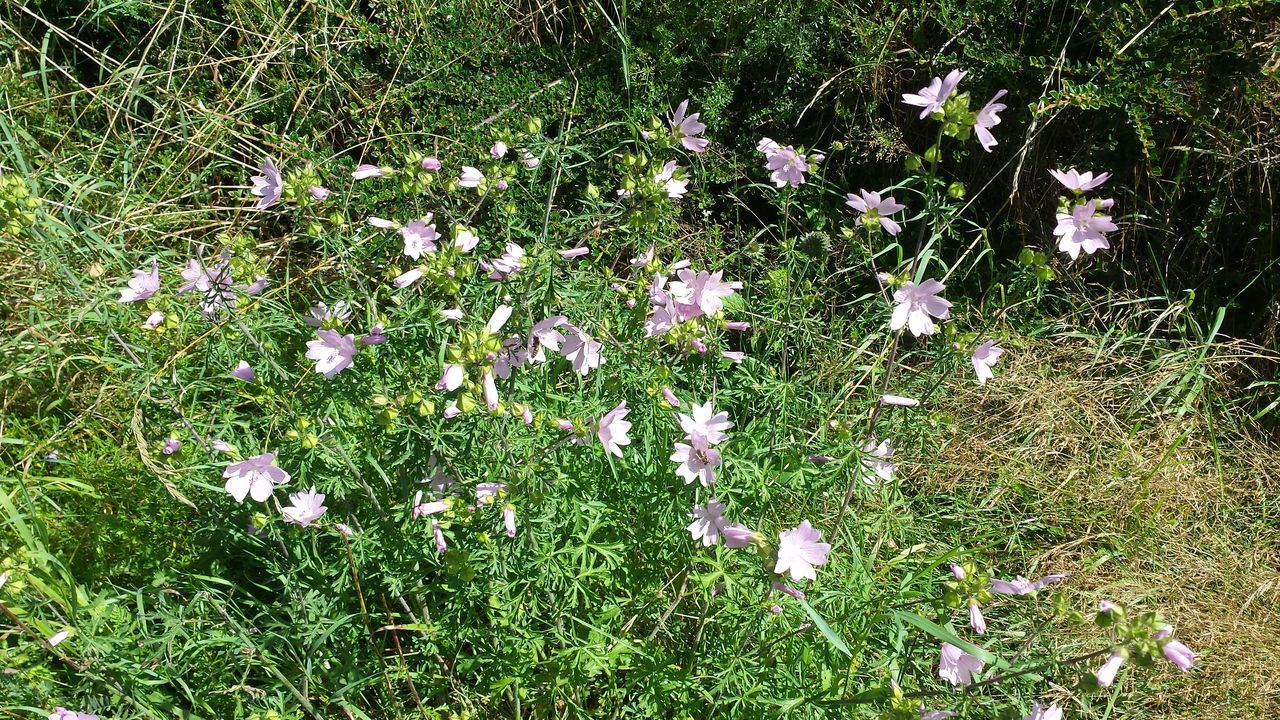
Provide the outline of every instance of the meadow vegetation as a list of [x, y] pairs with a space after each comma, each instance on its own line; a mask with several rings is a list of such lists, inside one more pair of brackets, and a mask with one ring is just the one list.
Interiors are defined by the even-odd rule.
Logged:
[[1268, 2], [891, 2], [867, 9], [845, 3], [322, 0], [74, 3], [9, 1], [0, 12], [0, 459], [0, 709], [18, 718], [885, 718], [1250, 718], [1280, 711], [1280, 576], [1276, 507], [1280, 292], [1274, 198], [1280, 131], [1280, 11]]

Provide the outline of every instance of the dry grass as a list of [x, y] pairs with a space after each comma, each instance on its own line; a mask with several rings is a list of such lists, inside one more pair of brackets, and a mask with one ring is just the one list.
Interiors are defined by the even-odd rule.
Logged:
[[[1032, 546], [1039, 568], [1073, 573], [1069, 585], [1086, 603], [1105, 597], [1161, 611], [1202, 658], [1192, 678], [1186, 680], [1164, 666], [1147, 687], [1139, 687], [1144, 718], [1213, 718], [1271, 716], [1280, 710], [1280, 644], [1274, 639], [1280, 624], [1280, 527], [1275, 523], [1280, 448], [1256, 432], [1215, 428], [1211, 413], [1162, 411], [1161, 394], [1142, 400], [1189, 368], [1172, 356], [1165, 361], [1104, 353], [1092, 341], [1028, 341], [1006, 356], [996, 383], [974, 386], [947, 401], [959, 423], [954, 440], [941, 450], [939, 462], [919, 468], [926, 488], [966, 495], [1019, 528], [1010, 538], [1010, 546]], [[1211, 381], [1230, 374], [1240, 349], [1222, 345], [1203, 365]]]

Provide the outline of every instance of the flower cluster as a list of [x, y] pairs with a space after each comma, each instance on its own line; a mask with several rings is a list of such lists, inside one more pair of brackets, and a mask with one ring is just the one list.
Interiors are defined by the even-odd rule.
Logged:
[[1106, 233], [1118, 230], [1111, 216], [1103, 213], [1114, 206], [1114, 199], [1089, 199], [1086, 193], [1104, 184], [1110, 177], [1110, 173], [1101, 173], [1096, 176], [1091, 172], [1080, 173], [1072, 168], [1066, 171], [1054, 170], [1049, 173], [1068, 190], [1071, 195], [1061, 197], [1057, 214], [1057, 225], [1052, 233], [1059, 238], [1058, 249], [1069, 255], [1072, 260], [1077, 259], [1081, 251], [1091, 255], [1099, 250], [1111, 248]]
[[786, 186], [794, 188], [806, 182], [806, 174], [825, 159], [825, 155], [818, 153], [805, 154], [804, 148], [798, 149], [791, 145], [783, 146], [768, 137], [762, 137], [755, 148], [765, 157], [764, 168], [770, 172], [770, 180], [779, 188]]

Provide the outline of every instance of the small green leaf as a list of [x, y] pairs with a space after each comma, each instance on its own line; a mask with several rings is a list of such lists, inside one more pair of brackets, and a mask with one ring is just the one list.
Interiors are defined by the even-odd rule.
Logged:
[[848, 657], [852, 657], [852, 653], [844, 642], [834, 631], [824, 619], [804, 600], [796, 600], [809, 615], [813, 621], [815, 625], [832, 645]]

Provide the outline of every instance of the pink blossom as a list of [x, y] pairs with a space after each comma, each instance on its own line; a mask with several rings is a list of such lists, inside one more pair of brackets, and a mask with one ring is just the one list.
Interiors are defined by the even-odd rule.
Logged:
[[541, 161], [528, 150], [525, 149], [520, 151], [522, 163], [528, 168], [531, 169], [538, 167]]
[[670, 387], [664, 386], [661, 389], [661, 393], [668, 404], [672, 407], [679, 407], [681, 403]]
[[499, 405], [499, 397], [493, 373], [489, 371], [485, 371], [482, 375], [482, 383], [486, 405], [490, 411], [498, 410]]
[[895, 452], [890, 440], [886, 439], [878, 444], [873, 436], [861, 447], [864, 454], [862, 461], [863, 466], [871, 472], [863, 476], [863, 480], [868, 484], [875, 484], [876, 480], [890, 483], [898, 466], [888, 460]]
[[1062, 581], [1067, 576], [1054, 574], [1045, 576], [1033, 582], [1021, 576], [1017, 576], [1013, 581], [994, 579], [990, 580], [990, 591], [995, 593], [1020, 596], [1032, 593]]
[[859, 189], [859, 196], [852, 193], [846, 195], [846, 205], [862, 213], [864, 222], [876, 221], [889, 235], [896, 236], [901, 230], [901, 226], [896, 222], [888, 217], [905, 209], [905, 205], [898, 203], [894, 197], [890, 196], [882, 198], [880, 193]]
[[745, 353], [741, 351], [722, 351], [720, 356], [732, 363], [737, 364], [741, 363], [745, 358]]
[[896, 395], [886, 394], [880, 397], [880, 403], [884, 405], [906, 407], [914, 407], [920, 405], [920, 401], [917, 399]]
[[779, 188], [788, 185], [792, 187], [797, 187], [805, 182], [805, 173], [809, 170], [809, 166], [804, 155], [798, 153], [793, 146], [782, 147], [767, 138], [763, 138], [757, 148], [766, 154], [765, 168], [770, 171], [770, 179]]
[[974, 602], [970, 602], [968, 608], [970, 624], [974, 632], [980, 635], [985, 634], [986, 628], [985, 619], [978, 603]]
[[[700, 313], [709, 316], [714, 316], [724, 308], [724, 299], [734, 294], [737, 289], [742, 289], [742, 283], [736, 281], [722, 282], [723, 270], [712, 273], [702, 271], [695, 273], [687, 269], [680, 269], [677, 274], [679, 280], [671, 283], [671, 294], [681, 306], [695, 306]], [[682, 309], [683, 319], [690, 319], [696, 315]]]
[[157, 259], [152, 258], [151, 263], [151, 268], [149, 272], [142, 269], [136, 269], [132, 271], [133, 278], [127, 282], [127, 288], [120, 291], [119, 303], [132, 303], [150, 298], [159, 290], [160, 284]]
[[1062, 709], [1056, 705], [1042, 706], [1037, 701], [1033, 701], [1032, 711], [1029, 715], [1025, 716], [1023, 720], [1063, 720], [1064, 713]]
[[497, 499], [498, 495], [506, 489], [506, 484], [497, 482], [484, 482], [476, 484], [476, 501], [478, 505], [484, 506], [492, 503]]
[[143, 323], [143, 328], [153, 330], [160, 326], [165, 321], [165, 316], [163, 312], [159, 311], [154, 311], [148, 316], [147, 320]]
[[465, 372], [462, 366], [454, 364], [447, 364], [444, 368], [440, 379], [434, 387], [438, 390], [443, 390], [451, 392], [457, 389], [461, 386], [465, 378]]
[[971, 357], [971, 362], [980, 384], [984, 384], [989, 379], [994, 378], [993, 367], [998, 361], [1004, 350], [996, 345], [994, 340], [989, 340], [975, 347]]
[[525, 252], [523, 248], [515, 243], [510, 242], [505, 244], [504, 255], [483, 264], [490, 272], [488, 277], [493, 280], [504, 280], [518, 272], [523, 266]]
[[725, 546], [729, 548], [740, 548], [749, 546], [754, 541], [754, 533], [742, 523], [733, 523], [722, 528], [722, 534], [725, 539]]
[[323, 515], [328, 509], [323, 505], [325, 494], [318, 493], [314, 486], [300, 493], [294, 493], [289, 496], [292, 505], [281, 510], [286, 521], [302, 527], [306, 527]]
[[420, 259], [423, 254], [435, 252], [437, 248], [436, 241], [439, 236], [435, 225], [432, 221], [432, 214], [428, 213], [425, 218], [411, 221], [400, 229], [404, 244], [403, 254], [416, 260]]
[[242, 503], [247, 494], [256, 502], [264, 501], [271, 496], [275, 485], [287, 483], [290, 478], [289, 473], [275, 465], [275, 452], [268, 452], [228, 465], [224, 471], [223, 477], [226, 481], [224, 488], [238, 503]]
[[796, 580], [805, 579], [816, 580], [816, 567], [826, 563], [832, 545], [820, 542], [821, 532], [812, 527], [809, 521], [805, 520], [795, 528], [780, 533], [776, 564], [774, 570], [778, 574], [784, 575], [789, 571], [792, 578]]
[[442, 529], [442, 527], [438, 520], [432, 519], [432, 525], [437, 553], [444, 554], [447, 550], [447, 544]]
[[439, 171], [442, 167], [441, 161], [434, 157], [424, 157], [421, 163], [421, 167], [425, 170], [431, 172]]
[[796, 599], [803, 600], [806, 598], [805, 593], [781, 581], [773, 581], [771, 585], [772, 590], [780, 592]]
[[413, 268], [400, 275], [393, 279], [393, 284], [398, 288], [403, 288], [413, 284], [422, 277], [423, 271], [418, 268]]
[[385, 343], [390, 338], [385, 334], [383, 325], [377, 322], [370, 330], [368, 334], [360, 338], [359, 342], [363, 345], [377, 345]]
[[246, 362], [242, 360], [237, 365], [230, 373], [232, 376], [245, 382], [252, 382], [256, 379], [256, 374], [253, 368]]
[[506, 533], [509, 538], [515, 538], [517, 532], [516, 521], [516, 511], [514, 506], [507, 504], [503, 510], [503, 517]]
[[339, 522], [334, 524], [334, 528], [345, 537], [351, 537], [355, 534], [353, 529], [349, 525]]
[[631, 443], [628, 433], [633, 424], [625, 419], [629, 412], [625, 400], [616, 407], [601, 418], [598, 425], [597, 436], [602, 446], [610, 453], [620, 458], [623, 456], [621, 446], [625, 446]]
[[423, 503], [423, 491], [416, 491], [412, 506], [412, 517], [416, 519], [442, 513], [448, 510], [449, 506], [449, 502], [444, 499]]
[[643, 268], [653, 261], [656, 249], [654, 244], [650, 244], [643, 253], [631, 259], [628, 263], [635, 268]]
[[485, 178], [479, 169], [471, 166], [463, 166], [457, 183], [460, 187], [471, 188], [476, 188], [483, 182]]
[[1048, 172], [1065, 187], [1071, 191], [1082, 192], [1094, 189], [1102, 185], [1111, 177], [1111, 173], [1107, 172], [1100, 173], [1095, 177], [1091, 171], [1080, 173], [1073, 167], [1066, 171], [1058, 170], [1052, 170]]
[[1116, 676], [1126, 660], [1126, 656], [1120, 652], [1113, 652], [1106, 662], [1096, 671], [1095, 675], [1099, 686], [1103, 688], [1109, 688], [1114, 682]]
[[374, 216], [369, 216], [366, 221], [370, 225], [379, 229], [390, 230], [394, 230], [399, 228], [398, 222]]
[[956, 713], [948, 710], [928, 710], [925, 706], [921, 705], [919, 709], [919, 716], [918, 720], [948, 720], [949, 718], [956, 717]]
[[687, 192], [687, 188], [689, 181], [686, 179], [678, 179], [674, 177], [676, 171], [680, 169], [675, 160], [672, 160], [665, 163], [663, 167], [654, 177], [654, 182], [663, 188], [670, 199], [677, 199], [681, 197]]
[[491, 157], [496, 160], [500, 159], [505, 156], [508, 151], [508, 147], [506, 143], [500, 140], [492, 145], [490, 152]]
[[64, 629], [57, 632], [46, 640], [49, 646], [55, 647], [63, 642], [71, 635], [72, 631], [71, 629]]
[[726, 525], [723, 515], [725, 506], [713, 497], [708, 500], [706, 505], [694, 505], [691, 516], [695, 519], [687, 528], [695, 542], [701, 540], [704, 547], [709, 547], [717, 544]]
[[601, 356], [602, 344], [596, 341], [576, 327], [568, 326], [571, 331], [565, 338], [562, 348], [562, 354], [571, 364], [575, 372], [585, 377], [591, 370], [599, 367], [604, 362]]
[[585, 246], [568, 249], [560, 250], [557, 252], [563, 259], [570, 259], [589, 254], [591, 252], [590, 247]]
[[1097, 212], [1097, 201], [1091, 200], [1074, 206], [1070, 213], [1056, 213], [1058, 224], [1053, 231], [1054, 235], [1060, 236], [1058, 249], [1068, 254], [1072, 260], [1077, 259], [1081, 250], [1088, 254], [1092, 254], [1102, 249], [1110, 249], [1109, 243], [1104, 234], [1118, 229], [1110, 216]]
[[326, 200], [330, 197], [331, 193], [329, 189], [322, 186], [312, 186], [308, 188], [308, 192], [313, 199], [318, 202], [322, 202]]
[[1166, 625], [1157, 633], [1156, 638], [1160, 640], [1166, 640], [1161, 644], [1162, 652], [1167, 660], [1184, 672], [1191, 670], [1195, 663], [1196, 655], [1193, 651], [1180, 641], [1173, 639], [1166, 639], [1171, 637], [1173, 630], [1172, 626]]
[[1001, 122], [998, 113], [1006, 109], [1007, 105], [997, 102], [1008, 92], [1002, 88], [992, 98], [975, 116], [974, 132], [981, 146], [989, 153], [998, 142], [990, 130]]
[[708, 488], [716, 482], [716, 470], [722, 463], [722, 457], [720, 453], [709, 446], [705, 438], [701, 436], [687, 437], [688, 443], [675, 443], [674, 447], [675, 451], [669, 459], [680, 464], [676, 469], [676, 474], [684, 479], [687, 484], [697, 481]]
[[390, 169], [380, 167], [370, 164], [360, 164], [352, 174], [352, 176], [355, 180], [359, 180], [384, 177], [392, 172]]
[[567, 318], [561, 315], [556, 315], [544, 319], [535, 324], [530, 331], [527, 352], [530, 361], [536, 363], [545, 362], [546, 358], [544, 348], [558, 353], [561, 345], [565, 340], [565, 336], [556, 328], [568, 325]]
[[452, 308], [446, 309], [440, 311], [441, 316], [447, 319], [457, 321], [461, 320], [464, 316], [463, 311], [459, 308]]
[[931, 318], [944, 319], [949, 317], [951, 303], [938, 295], [945, 289], [945, 285], [934, 279], [929, 279], [917, 286], [914, 282], [908, 281], [894, 293], [893, 299], [897, 304], [893, 310], [890, 326], [895, 331], [907, 325], [914, 336], [931, 335], [935, 330], [935, 326]]
[[724, 329], [732, 331], [746, 331], [750, 329], [751, 325], [749, 322], [739, 321], [732, 321], [724, 323]]
[[176, 453], [181, 447], [181, 443], [177, 438], [169, 437], [165, 442], [162, 448], [162, 453], [167, 456]]
[[99, 716], [95, 714], [72, 711], [60, 706], [55, 708], [54, 712], [48, 715], [48, 720], [99, 720]]
[[983, 672], [984, 663], [978, 658], [949, 643], [943, 643], [941, 647], [938, 674], [940, 678], [949, 682], [954, 686], [969, 686], [972, 682], [972, 674]]
[[705, 404], [691, 404], [691, 415], [679, 413], [679, 421], [682, 429], [689, 438], [702, 438], [710, 445], [715, 445], [727, 439], [726, 431], [735, 425], [729, 420], [726, 412], [716, 412], [713, 400]]
[[959, 83], [968, 72], [955, 69], [948, 73], [945, 79], [936, 77], [932, 79], [930, 84], [916, 93], [907, 93], [902, 96], [905, 104], [923, 108], [918, 118], [923, 119], [934, 113], [942, 112], [942, 107], [945, 102], [955, 91]]
[[265, 209], [279, 200], [283, 185], [279, 170], [271, 159], [267, 159], [259, 167], [260, 175], [253, 177], [251, 181], [253, 185], [250, 191], [252, 195], [258, 196], [260, 198], [254, 206], [258, 209]]
[[445, 409], [442, 416], [447, 419], [453, 419], [462, 413], [456, 401], [452, 401]]
[[326, 379], [331, 379], [339, 373], [352, 366], [357, 348], [353, 334], [343, 335], [334, 330], [320, 329], [317, 333], [317, 340], [308, 341], [307, 358], [315, 361], [315, 371], [323, 374]]
[[710, 141], [698, 136], [707, 128], [699, 119], [700, 112], [686, 115], [689, 101], [686, 99], [679, 104], [669, 120], [672, 134], [681, 144], [685, 149], [695, 153], [704, 153]]

